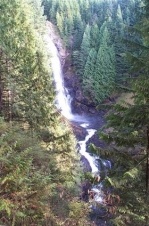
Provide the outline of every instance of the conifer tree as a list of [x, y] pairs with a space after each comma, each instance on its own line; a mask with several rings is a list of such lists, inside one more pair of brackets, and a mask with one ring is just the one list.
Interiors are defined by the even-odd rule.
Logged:
[[81, 15], [79, 11], [78, 10], [75, 16], [74, 14], [74, 20], [73, 18], [74, 22], [74, 29], [73, 34], [74, 32], [73, 38], [74, 36], [73, 45], [73, 49], [74, 51], [80, 49], [80, 46], [82, 41], [84, 30], [84, 24], [81, 18]]
[[78, 66], [79, 66], [79, 75], [82, 76], [84, 72], [84, 69], [85, 65], [90, 49], [90, 27], [91, 26], [87, 25], [84, 32], [82, 42], [80, 48], [80, 58], [79, 56], [80, 62]]
[[[3, 191], [0, 194], [0, 224], [16, 226], [23, 225], [59, 225], [67, 223], [70, 225], [77, 224], [86, 224], [86, 219], [82, 219], [81, 214], [86, 212], [83, 202], [79, 204], [74, 197], [78, 194], [76, 184], [79, 183], [81, 170], [78, 162], [79, 160], [75, 152], [76, 141], [70, 128], [67, 122], [62, 119], [56, 109], [53, 102], [54, 98], [54, 93], [51, 76], [50, 61], [43, 38], [46, 30], [44, 18], [39, 18], [40, 24], [44, 29], [35, 24], [36, 17], [41, 16], [42, 12], [38, 6], [27, 0], [1, 0], [0, 5], [2, 11], [0, 15], [1, 26], [0, 35], [0, 51], [1, 49], [0, 62], [1, 75], [0, 86], [2, 89], [1, 94], [4, 94], [4, 89], [10, 93], [9, 99], [11, 106], [11, 113], [13, 117], [9, 118], [12, 123], [6, 123], [0, 118], [0, 129], [1, 141], [0, 160], [1, 172], [0, 185]], [[4, 104], [1, 100], [1, 108], [4, 109]], [[1, 112], [5, 119], [5, 112]], [[9, 113], [10, 104], [7, 111]], [[37, 11], [39, 12], [36, 16]]]
[[88, 97], [92, 99], [94, 101], [95, 92], [96, 92], [94, 85], [95, 80], [94, 79], [95, 72], [95, 68], [97, 53], [95, 49], [93, 47], [90, 51], [89, 55], [87, 59], [87, 63], [86, 61], [83, 77], [83, 89], [85, 93], [86, 93]]
[[101, 42], [97, 56], [95, 73], [94, 80], [96, 93], [95, 91], [95, 101], [100, 102], [110, 94], [114, 86], [115, 74], [115, 60], [114, 51], [113, 47], [109, 45], [110, 41], [109, 34], [107, 27], [105, 27], [101, 41]]
[[87, 57], [89, 53], [90, 47], [90, 27], [91, 26], [87, 25], [84, 32], [83, 39], [81, 45], [81, 53], [83, 56], [83, 64], [85, 64]]
[[91, 48], [95, 48], [97, 52], [99, 48], [100, 39], [100, 35], [99, 32], [100, 34], [98, 26], [96, 23], [92, 25], [91, 28], [91, 33], [90, 31], [91, 35]]
[[119, 196], [120, 203], [114, 204], [115, 208], [114, 225], [149, 225], [149, 211], [148, 207], [149, 203], [149, 124], [148, 126], [149, 118], [149, 94], [148, 90], [149, 80], [148, 47], [149, 42], [148, 29], [149, 25], [148, 20], [148, 12], [147, 12], [140, 24], [136, 26], [142, 39], [137, 45], [132, 45], [140, 48], [140, 53], [138, 57], [135, 52], [132, 54], [128, 54], [128, 58], [132, 65], [132, 69], [131, 73], [136, 73], [131, 84], [132, 92], [132, 99], [130, 103], [124, 102], [115, 105], [113, 111], [109, 113], [109, 116], [107, 117], [108, 123], [105, 130], [105, 133], [102, 133], [102, 137], [111, 144], [108, 150], [99, 152], [104, 156], [105, 156], [111, 160], [113, 164], [113, 168], [107, 178], [107, 184], [111, 186], [114, 190], [111, 193], [111, 198], [114, 197]]
[[61, 15], [58, 11], [56, 14], [56, 23], [60, 33], [62, 36], [64, 33], [64, 20], [63, 15]]
[[118, 20], [123, 22], [123, 18], [121, 8], [121, 7], [118, 3], [117, 13], [116, 13]]

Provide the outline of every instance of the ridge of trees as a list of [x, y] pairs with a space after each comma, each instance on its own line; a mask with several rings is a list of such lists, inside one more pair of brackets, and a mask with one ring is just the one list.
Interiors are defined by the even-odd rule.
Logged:
[[149, 34], [148, 36], [149, 24], [148, 20], [149, 16], [147, 11], [149, 5], [148, 1], [144, 1], [145, 7], [144, 5], [143, 19], [129, 31], [138, 33], [138, 41], [129, 43], [132, 48], [131, 51], [126, 55], [131, 64], [132, 81], [131, 79], [132, 100], [130, 104], [124, 100], [116, 104], [107, 115], [107, 124], [100, 133], [100, 138], [104, 139], [108, 144], [108, 148], [102, 149], [92, 146], [92, 151], [102, 158], [111, 159], [112, 167], [108, 175], [105, 180], [105, 184], [109, 190], [109, 202], [107, 206], [113, 217], [112, 221], [114, 226], [123, 225], [142, 225], [146, 226], [149, 225], [149, 150], [149, 124], [148, 126], [149, 118], [149, 93], [148, 89], [149, 79], [149, 65], [148, 61], [149, 47], [148, 49], [149, 41]]
[[55, 96], [52, 78], [52, 71], [50, 65], [50, 58], [49, 54], [46, 50], [46, 44], [43, 40], [46, 33], [46, 21], [43, 15], [43, 9], [40, 1], [20, 0], [2, 0], [0, 3], [0, 71], [0, 185], [1, 189], [0, 194], [0, 224], [14, 226], [27, 225], [87, 225], [86, 213], [88, 210], [87, 206], [78, 199], [79, 189], [79, 185], [82, 177], [79, 157], [76, 152], [76, 141], [68, 123], [60, 115], [57, 111], [54, 105], [54, 100]]
[[[48, 19], [57, 26], [60, 32], [61, 36], [65, 41], [67, 46], [72, 54], [72, 63], [74, 66], [76, 74], [79, 76], [83, 91], [91, 100], [97, 104], [102, 102], [102, 101], [116, 90], [119, 84], [127, 85], [126, 77], [129, 66], [123, 59], [123, 55], [128, 49], [127, 43], [122, 43], [122, 39], [128, 38], [129, 34], [127, 27], [133, 25], [136, 21], [140, 19], [141, 5], [142, 1], [140, 0], [133, 1], [133, 0], [101, 1], [94, 0], [90, 1], [82, 0], [65, 1], [55, 0], [43, 0], [44, 12]], [[96, 67], [94, 67], [94, 58], [90, 63], [91, 69], [92, 71], [87, 75], [88, 62], [91, 56], [92, 48], [98, 53], [96, 56]], [[103, 43], [105, 33], [104, 30], [107, 30], [109, 38], [107, 45], [103, 45]], [[93, 83], [95, 80], [95, 84], [89, 85], [89, 80]], [[101, 50], [107, 53], [101, 55]], [[101, 62], [103, 58], [106, 58], [105, 62]], [[103, 72], [102, 77], [99, 71]], [[104, 84], [102, 88], [101, 90], [101, 84]], [[108, 66], [105, 68], [105, 63]], [[92, 90], [91, 87], [95, 87]]]
[[[81, 178], [81, 169], [78, 163], [78, 157], [75, 153], [76, 142], [69, 126], [60, 116], [53, 105], [54, 93], [51, 76], [50, 63], [43, 39], [45, 27], [45, 21], [39, 1], [21, 0], [2, 0], [0, 4], [0, 19], [1, 23], [0, 36], [0, 142], [0, 184], [1, 188], [0, 197], [0, 223], [7, 225], [82, 225], [92, 225], [86, 220], [87, 206], [75, 197], [78, 193], [77, 186]], [[103, 150], [96, 147], [92, 148], [95, 153], [103, 157], [111, 160], [113, 166], [105, 180], [108, 188], [110, 188], [107, 208], [112, 215], [113, 225], [149, 225], [149, 163], [148, 88], [148, 75], [149, 71], [148, 58], [148, 46], [149, 42], [148, 31], [148, 1], [145, 1], [146, 10], [141, 25], [136, 26], [134, 30], [135, 34], [139, 33], [138, 38], [134, 44], [140, 50], [128, 55], [132, 66], [132, 85], [133, 103], [129, 104], [125, 102], [116, 105], [107, 118], [108, 123], [105, 129], [105, 133], [102, 132], [101, 137], [110, 143], [109, 149]], [[130, 32], [124, 34], [124, 25], [132, 25], [136, 19], [132, 12], [143, 1], [118, 1], [119, 5], [114, 1], [112, 5], [107, 1], [85, 1], [81, 0], [75, 1], [63, 1], [43, 1], [47, 13], [51, 12], [49, 19], [59, 23], [59, 29], [67, 43], [72, 43], [71, 48], [73, 52], [73, 62], [77, 69], [85, 91], [91, 96], [94, 101], [100, 102], [113, 91], [115, 80], [121, 80], [127, 71], [127, 67], [123, 64], [120, 47], [119, 35], [132, 37]], [[116, 36], [113, 31], [116, 27], [120, 27]], [[95, 92], [102, 87], [102, 93]], [[123, 45], [124, 53], [128, 49]], [[95, 67], [96, 61], [101, 67]], [[68, 9], [75, 9], [74, 14]], [[109, 91], [106, 86], [109, 81]], [[108, 68], [104, 67], [108, 61]], [[71, 22], [75, 20], [74, 27]], [[122, 70], [118, 76], [119, 69]], [[115, 18], [115, 23], [111, 23]], [[96, 74], [98, 76], [96, 84]], [[72, 42], [73, 38], [77, 41]], [[105, 70], [109, 70], [104, 74]]]
[[[52, 5], [56, 5], [55, 11], [50, 11], [50, 15], [48, 8], [48, 0], [44, 0], [45, 12], [48, 17], [53, 23], [57, 24], [57, 18], [51, 13], [59, 12], [59, 21], [61, 21], [61, 34], [72, 52], [72, 61], [82, 84], [85, 93], [94, 101], [98, 104], [113, 92], [111, 90], [120, 86], [124, 87], [129, 84], [129, 88], [132, 93], [132, 99], [131, 103], [123, 102], [115, 105], [111, 110], [107, 116], [107, 124], [100, 135], [100, 138], [104, 139], [109, 145], [107, 149], [92, 146], [92, 151], [101, 158], [111, 159], [112, 167], [108, 175], [105, 179], [105, 184], [108, 194], [106, 202], [107, 208], [107, 217], [112, 217], [112, 225], [118, 226], [127, 225], [149, 225], [149, 140], [148, 111], [149, 107], [148, 100], [148, 46], [149, 42], [148, 29], [148, 9], [149, 5], [147, 0], [141, 1], [82, 1], [74, 1], [80, 26], [76, 27], [72, 24], [71, 29], [68, 29], [66, 18], [73, 17], [74, 14], [70, 13], [73, 9], [69, 5], [69, 1], [65, 2], [65, 16], [61, 17], [63, 14], [59, 7], [59, 1], [50, 1]], [[130, 64], [124, 60], [124, 55], [131, 50], [131, 54], [127, 54]], [[104, 90], [104, 82], [109, 82], [110, 86]], [[142, 19], [140, 24], [132, 28], [133, 25], [140, 21], [140, 17]], [[109, 34], [109, 39], [106, 41], [105, 33]], [[110, 59], [115, 59], [115, 64]], [[123, 39], [130, 41], [122, 42]], [[144, 9], [144, 2], [145, 4], [145, 12]]]

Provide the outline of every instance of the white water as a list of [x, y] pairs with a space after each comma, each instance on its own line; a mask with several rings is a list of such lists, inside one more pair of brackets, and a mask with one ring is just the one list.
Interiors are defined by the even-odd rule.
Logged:
[[[62, 72], [61, 65], [58, 52], [57, 49], [52, 41], [48, 35], [45, 38], [46, 43], [52, 57], [52, 65], [53, 75], [55, 83], [56, 92], [57, 92], [56, 100], [55, 100], [57, 108], [61, 111], [62, 115], [68, 119], [68, 120], [79, 123], [81, 127], [85, 128], [87, 132], [87, 134], [84, 140], [78, 142], [80, 146], [80, 151], [79, 149], [80, 154], [84, 156], [88, 161], [90, 165], [92, 170], [92, 174], [95, 176], [99, 175], [100, 171], [100, 165], [96, 166], [97, 164], [96, 160], [99, 160], [99, 158], [91, 156], [87, 151], [86, 153], [86, 144], [89, 139], [93, 136], [96, 131], [97, 130], [91, 129], [87, 129], [89, 126], [89, 122], [85, 117], [78, 115], [72, 113], [71, 108], [71, 98], [67, 89], [65, 88], [63, 78]], [[92, 210], [97, 209], [99, 208], [98, 203], [105, 205], [104, 203], [105, 197], [103, 186], [102, 182], [97, 183], [99, 184], [93, 186], [91, 190], [92, 193], [93, 191], [94, 196], [93, 203], [91, 200], [91, 206]], [[104, 165], [105, 166], [104, 171], [107, 175], [107, 169], [111, 168], [111, 164], [110, 161], [106, 160], [101, 160], [103, 166]]]
[[[55, 84], [56, 94], [56, 98], [55, 103], [57, 107], [61, 112], [63, 116], [67, 118], [69, 121], [78, 122], [81, 127], [86, 129], [87, 134], [84, 140], [79, 141], [78, 144], [80, 145], [80, 149], [79, 151], [81, 155], [85, 157], [88, 161], [90, 165], [92, 172], [93, 176], [98, 176], [100, 172], [99, 172], [100, 167], [99, 163], [97, 168], [97, 164], [96, 160], [100, 159], [99, 158], [91, 156], [87, 151], [86, 153], [86, 145], [88, 140], [93, 136], [96, 131], [95, 129], [88, 129], [88, 128], [90, 124], [86, 117], [75, 114], [72, 113], [71, 108], [71, 101], [72, 99], [67, 89], [65, 88], [64, 83], [61, 65], [58, 52], [56, 47], [53, 42], [48, 35], [45, 38], [45, 40], [51, 56], [50, 61], [51, 59], [51, 63], [53, 74]], [[91, 190], [94, 194], [94, 200], [91, 205], [91, 208], [96, 209], [96, 204], [99, 203], [104, 203], [105, 196], [103, 190], [103, 184], [99, 182], [98, 184], [93, 186]], [[101, 160], [103, 165], [105, 166], [105, 170], [104, 168], [105, 173], [107, 173], [107, 169], [112, 167], [110, 161], [106, 160]]]
[[[59, 57], [59, 55], [56, 47], [53, 42], [48, 35], [45, 38], [46, 43], [49, 50], [50, 51], [52, 68], [55, 85], [56, 91], [56, 100], [55, 100], [57, 108], [61, 111], [62, 115], [66, 117], [68, 120], [76, 122], [81, 123], [80, 126], [84, 128], [87, 128], [89, 124], [89, 123], [85, 117], [75, 114], [72, 113], [71, 108], [71, 98], [69, 94], [67, 89], [65, 88], [63, 78], [61, 64]], [[78, 142], [80, 146], [80, 154], [84, 156], [88, 161], [91, 167], [93, 175], [94, 174], [98, 172], [98, 169], [95, 164], [95, 158], [92, 156], [87, 152], [86, 151], [86, 142], [92, 137], [96, 130], [92, 129], [86, 129], [87, 133], [86, 139]]]
[[93, 136], [96, 130], [92, 129], [87, 129], [88, 134], [85, 139], [85, 140], [77, 142], [80, 144], [80, 154], [82, 155], [89, 161], [92, 171], [93, 174], [97, 174], [98, 173], [98, 169], [95, 164], [95, 158], [92, 156], [87, 152], [86, 151], [86, 144], [90, 137], [91, 138]]
[[64, 81], [63, 81], [61, 65], [58, 52], [56, 47], [48, 35], [45, 37], [46, 43], [47, 41], [47, 46], [50, 52], [51, 57], [51, 61], [53, 74], [55, 84], [56, 92], [56, 99], [55, 101], [56, 105], [61, 112], [63, 116], [70, 120], [73, 118], [71, 111], [70, 103], [71, 99], [68, 93], [67, 89], [65, 89], [64, 85]]

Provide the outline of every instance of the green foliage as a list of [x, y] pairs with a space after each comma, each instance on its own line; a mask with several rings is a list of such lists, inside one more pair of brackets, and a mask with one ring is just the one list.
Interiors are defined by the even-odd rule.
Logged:
[[[145, 225], [146, 219], [148, 215], [148, 204], [146, 200], [145, 181], [145, 161], [144, 150], [133, 149], [124, 147], [117, 147], [112, 143], [110, 143], [109, 149], [103, 150], [99, 148], [94, 147], [95, 151], [98, 153], [101, 158], [110, 159], [113, 168], [109, 171], [107, 176], [104, 181], [105, 189], [110, 190], [110, 191], [106, 198], [107, 202], [107, 211], [112, 214], [112, 218], [113, 225], [133, 225], [131, 224], [141, 225], [141, 224]], [[108, 132], [107, 136], [110, 136]]]
[[95, 90], [94, 91], [95, 87], [94, 89], [95, 81], [94, 79], [95, 75], [95, 68], [97, 53], [95, 49], [93, 48], [92, 48], [89, 53], [89, 55], [87, 59], [87, 63], [86, 61], [83, 77], [83, 89], [84, 91], [89, 97], [90, 98], [94, 100]]
[[[18, 0], [2, 1], [0, 3], [1, 14], [0, 15], [1, 24], [0, 35], [0, 68], [1, 72], [0, 79], [0, 107], [1, 113], [8, 122], [7, 123], [0, 119], [0, 166], [1, 170], [0, 187], [2, 188], [0, 194], [0, 224], [10, 225], [14, 226], [21, 225], [64, 225], [66, 219], [69, 219], [70, 224], [75, 223], [75, 219], [69, 215], [70, 212], [69, 205], [78, 195], [79, 190], [78, 187], [82, 176], [79, 161], [79, 156], [75, 153], [76, 142], [69, 125], [59, 114], [55, 108], [53, 101], [54, 99], [54, 92], [51, 75], [52, 73], [50, 66], [51, 64], [46, 44], [43, 40], [46, 33], [45, 19], [42, 15], [43, 12], [39, 1]], [[84, 212], [87, 208], [82, 204], [80, 211]], [[83, 222], [83, 219], [77, 221]]]
[[[49, 76], [51, 72], [48, 68], [48, 60], [43, 41], [43, 35], [40, 31], [42, 30], [37, 29], [41, 26], [45, 27], [43, 22], [38, 26], [34, 24], [34, 20], [35, 14], [33, 14], [34, 10], [34, 5], [28, 5], [28, 2], [19, 2], [13, 1], [8, 3], [1, 1], [1, 7], [5, 7], [1, 14], [1, 19], [3, 28], [0, 33], [0, 44], [2, 51], [2, 63], [4, 57], [7, 61], [3, 64], [4, 72], [1, 76], [5, 78], [5, 86], [3, 89], [9, 91], [10, 95], [8, 98], [7, 102], [9, 102], [7, 111], [11, 111], [11, 117], [17, 119], [18, 117], [25, 121], [29, 123], [31, 127], [45, 124], [49, 120], [46, 115], [49, 115], [51, 110], [52, 110], [49, 103], [47, 107], [47, 103], [52, 101], [54, 97], [54, 94], [50, 77]], [[34, 15], [31, 18], [27, 15]], [[12, 18], [12, 12], [14, 15]], [[39, 20], [37, 18], [37, 23]], [[5, 112], [3, 114], [5, 117]], [[47, 64], [45, 63], [47, 60]]]
[[[87, 58], [87, 60], [85, 60], [86, 58], [84, 54], [83, 58], [85, 62], [86, 61], [84, 69], [83, 80], [83, 89], [84, 91], [89, 97], [93, 102], [98, 103], [102, 101], [108, 96], [109, 96], [112, 91], [114, 87], [115, 73], [115, 59], [114, 50], [110, 43], [109, 33], [105, 24], [101, 27], [100, 36], [100, 46], [97, 54], [95, 48], [91, 49]], [[90, 48], [85, 48], [87, 56], [87, 54]]]
[[93, 147], [100, 155], [102, 157], [110, 159], [113, 165], [112, 169], [106, 179], [107, 183], [107, 186], [112, 188], [112, 194], [119, 196], [120, 202], [116, 204], [113, 203], [115, 210], [113, 217], [113, 221], [114, 225], [148, 225], [149, 221], [148, 217], [149, 213], [148, 204], [149, 206], [149, 124], [148, 126], [149, 118], [149, 106], [148, 79], [149, 81], [148, 73], [149, 69], [148, 60], [148, 34], [146, 29], [142, 28], [142, 23], [148, 27], [147, 14], [141, 24], [141, 28], [138, 24], [137, 28], [142, 38], [141, 42], [137, 43], [139, 47], [140, 55], [133, 54], [129, 54], [129, 60], [131, 60], [132, 67], [132, 71], [138, 74], [138, 76], [135, 75], [131, 84], [131, 89], [133, 90], [132, 103], [129, 104], [124, 101], [115, 105], [113, 109], [107, 114], [107, 124], [100, 136], [110, 144], [109, 150], [104, 151]]
[[[78, 158], [74, 152], [73, 148], [75, 145], [74, 137], [71, 133], [67, 134], [66, 130], [66, 126], [60, 129], [61, 121], [59, 124], [53, 131], [57, 137], [53, 137], [45, 143], [35, 133], [31, 136], [30, 131], [22, 129], [14, 123], [5, 123], [1, 119], [0, 126], [0, 132], [1, 136], [0, 143], [0, 158], [1, 174], [0, 185], [2, 189], [0, 194], [1, 198], [0, 205], [0, 222], [13, 225], [17, 225], [44, 224], [48, 221], [48, 224], [61, 225], [67, 219], [71, 222], [84, 222], [86, 218], [76, 219], [70, 214], [69, 207], [70, 202], [73, 202], [74, 198], [78, 193], [78, 185], [80, 182], [81, 173], [80, 172], [81, 169], [78, 164]], [[86, 207], [80, 203], [81, 207], [80, 211], [85, 211]], [[73, 211], [77, 211], [74, 206]], [[55, 205], [57, 202], [56, 208], [55, 210]]]
[[[93, 48], [98, 52], [101, 46], [103, 38], [103, 32], [106, 26], [108, 30], [110, 38], [110, 43], [107, 43], [111, 50], [109, 51], [113, 52], [112, 48], [114, 48], [114, 56], [112, 53], [114, 59], [111, 63], [115, 64], [114, 65], [111, 73], [114, 75], [117, 88], [118, 86], [125, 87], [128, 83], [127, 79], [128, 77], [127, 73], [129, 66], [122, 56], [129, 48], [126, 43], [122, 43], [122, 39], [130, 38], [134, 40], [134, 35], [130, 37], [128, 34], [127, 27], [134, 24], [140, 17], [140, 11], [141, 6], [140, 4], [140, 0], [134, 1], [128, 0], [108, 1], [102, 1], [92, 0], [94, 1], [78, 0], [69, 1], [51, 0], [53, 1], [44, 0], [43, 4], [45, 8], [45, 12], [51, 22], [58, 26], [61, 36], [64, 40], [67, 46], [72, 54], [72, 63], [74, 67], [76, 73], [79, 77], [82, 87], [85, 93], [89, 91], [86, 89], [90, 80], [91, 83], [93, 83], [93, 76], [86, 76], [87, 73], [90, 74], [90, 71], [87, 72], [88, 57], [92, 48]], [[106, 92], [106, 87], [102, 88], [102, 82], [96, 82], [100, 79], [95, 79], [94, 83], [96, 84], [96, 90], [93, 91], [94, 95], [91, 95], [91, 100], [92, 98], [97, 104], [113, 93], [112, 92], [114, 87], [112, 81], [110, 85], [110, 89]], [[107, 73], [102, 61], [102, 73], [105, 74]], [[98, 63], [97, 68], [98, 72], [100, 69]], [[101, 83], [100, 88], [101, 91], [99, 91], [99, 83]], [[108, 59], [104, 61], [106, 62], [110, 59]], [[97, 76], [95, 74], [94, 78]], [[97, 95], [94, 94], [97, 92]], [[85, 78], [87, 79], [85, 82]], [[105, 81], [104, 84], [105, 87]], [[109, 82], [108, 85], [109, 88]]]
[[[0, 124], [1, 132], [1, 141], [0, 156], [1, 174], [0, 185], [2, 189], [0, 194], [1, 198], [0, 207], [0, 222], [13, 225], [25, 224], [26, 225], [37, 222], [41, 223], [45, 221], [44, 215], [47, 211], [47, 205], [44, 201], [46, 197], [48, 198], [51, 193], [52, 186], [50, 186], [52, 176], [50, 166], [45, 170], [45, 166], [43, 167], [38, 163], [41, 162], [48, 166], [50, 163], [46, 156], [42, 157], [42, 152], [46, 152], [39, 142], [36, 137], [30, 139], [30, 134], [26, 131], [21, 130], [19, 127], [5, 123], [1, 120]], [[50, 208], [49, 213], [50, 215]]]
[[95, 85], [94, 90], [95, 101], [100, 102], [106, 98], [112, 91], [114, 86], [115, 76], [115, 59], [114, 50], [112, 46], [109, 46], [109, 34], [107, 28], [105, 27], [101, 41], [101, 46], [100, 44], [99, 50], [97, 55], [95, 72], [94, 79], [94, 83]]
[[[69, 207], [70, 211], [69, 215], [73, 220], [74, 218], [74, 222], [72, 221], [71, 220], [70, 224], [74, 224], [73, 223], [80, 226], [89, 225], [90, 225], [83, 217], [82, 219], [82, 215], [88, 215], [89, 213], [89, 211], [88, 204], [85, 204], [74, 200], [70, 203]], [[69, 221], [68, 219], [67, 224]]]
[[100, 36], [99, 32], [100, 33], [97, 23], [96, 23], [92, 25], [91, 28], [91, 33], [90, 31], [91, 35], [91, 48], [95, 48], [97, 52], [98, 50], [100, 41], [99, 34]]
[[[78, 157], [75, 153], [76, 142], [67, 122], [59, 116], [53, 104], [54, 96], [49, 57], [43, 40], [46, 29], [40, 1], [20, 0], [2, 0], [0, 4], [1, 13], [0, 18], [1, 23], [0, 36], [0, 104], [1, 114], [10, 124], [0, 120], [0, 160], [1, 176], [0, 183], [1, 187], [0, 216], [0, 224], [11, 225], [88, 225], [85, 215], [89, 212], [86, 206], [74, 198], [78, 193], [78, 184], [81, 178], [81, 169], [78, 163]], [[113, 38], [116, 32], [112, 30], [115, 17], [118, 25], [117, 40], [119, 33], [123, 34], [123, 23], [132, 23], [135, 18], [128, 10], [126, 16], [126, 6], [123, 1], [119, 1], [120, 7], [115, 3], [116, 9], [106, 1], [102, 2], [81, 0], [77, 1], [43, 0], [44, 11], [52, 22], [56, 24], [67, 45], [74, 50], [73, 59], [86, 90], [94, 88], [92, 94], [92, 98], [99, 102], [111, 93], [115, 75], [114, 62], [115, 57], [113, 46], [116, 42]], [[115, 165], [116, 175], [111, 171], [107, 180], [107, 185], [115, 186], [113, 206], [117, 194], [121, 196], [121, 205], [115, 204], [118, 209], [115, 220], [121, 224], [133, 222], [139, 224], [143, 222], [148, 213], [144, 192], [144, 186], [142, 182], [144, 178], [146, 153], [143, 148], [145, 143], [144, 133], [148, 119], [148, 83], [144, 79], [148, 71], [144, 70], [148, 65], [143, 54], [143, 73], [134, 87], [135, 106], [117, 106], [111, 119], [116, 125], [116, 130], [104, 136], [122, 146], [123, 156], [118, 152], [116, 157], [117, 161]], [[136, 156], [132, 151], [128, 156], [125, 147], [130, 145], [138, 151]], [[144, 45], [148, 45], [148, 36], [144, 36]], [[144, 23], [144, 28], [141, 32], [145, 34], [148, 23]], [[130, 1], [130, 12], [134, 7], [134, 2]], [[129, 160], [125, 166], [123, 158]], [[122, 24], [117, 17], [124, 19]], [[118, 118], [123, 124], [118, 125]], [[140, 108], [135, 107], [140, 102]], [[74, 38], [77, 45], [73, 44]], [[117, 12], [121, 10], [121, 16]], [[115, 163], [115, 155], [112, 159]], [[134, 187], [137, 188], [134, 193]]]

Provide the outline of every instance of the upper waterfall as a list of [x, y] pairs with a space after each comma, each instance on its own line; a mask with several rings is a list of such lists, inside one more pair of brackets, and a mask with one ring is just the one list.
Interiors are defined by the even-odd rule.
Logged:
[[46, 39], [48, 47], [50, 51], [51, 57], [51, 63], [55, 85], [56, 93], [56, 98], [55, 102], [57, 107], [61, 112], [63, 116], [64, 116], [68, 119], [71, 120], [73, 117], [71, 110], [70, 103], [71, 105], [71, 99], [66, 88], [65, 88], [63, 79], [62, 74], [61, 64], [60, 61], [57, 49], [53, 42], [52, 41], [49, 37], [50, 36], [46, 36]]

